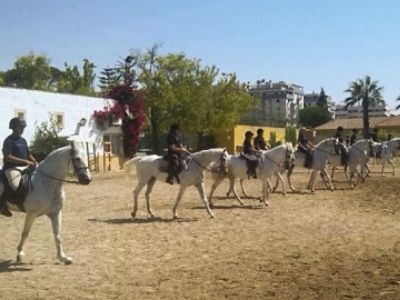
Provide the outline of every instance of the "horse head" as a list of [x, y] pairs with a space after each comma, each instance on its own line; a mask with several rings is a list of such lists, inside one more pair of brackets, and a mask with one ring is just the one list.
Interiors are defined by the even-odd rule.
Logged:
[[292, 143], [291, 142], [287, 142], [286, 145], [286, 152], [285, 163], [285, 167], [286, 169], [290, 169], [296, 159], [295, 152], [296, 152], [294, 148]]
[[[91, 175], [88, 167], [86, 164], [84, 159], [82, 159], [82, 156], [80, 152], [76, 147], [74, 143], [75, 142], [71, 142], [71, 146], [70, 155], [68, 165], [73, 167], [72, 168], [73, 174], [77, 177], [79, 184], [86, 185], [88, 185], [91, 181]], [[70, 165], [69, 163], [70, 161], [71, 163]]]
[[220, 156], [219, 161], [216, 167], [217, 172], [222, 175], [226, 175], [228, 172], [228, 163], [229, 155], [225, 147], [223, 150], [222, 148], [222, 152]]

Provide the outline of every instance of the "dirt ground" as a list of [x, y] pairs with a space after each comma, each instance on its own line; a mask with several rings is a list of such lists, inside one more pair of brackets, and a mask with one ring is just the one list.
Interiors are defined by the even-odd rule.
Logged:
[[[152, 196], [153, 210], [160, 219], [148, 220], [143, 193], [141, 199], [138, 219], [131, 219], [132, 189], [136, 181], [125, 177], [123, 173], [97, 174], [89, 186], [66, 185], [67, 202], [64, 209], [63, 232], [64, 249], [75, 261], [68, 267], [55, 260], [55, 249], [49, 220], [45, 217], [36, 220], [25, 248], [26, 256], [23, 264], [15, 263], [16, 250], [24, 215], [17, 212], [12, 219], [0, 217], [0, 299], [400, 299], [400, 179], [391, 175], [381, 178], [375, 173], [362, 185], [350, 190], [339, 172], [336, 192], [327, 191], [320, 182], [319, 189], [313, 194], [304, 189], [309, 176], [306, 172], [295, 174], [294, 182], [301, 192], [284, 195], [275, 193], [270, 196], [270, 207], [265, 207], [254, 198], [245, 200], [246, 206], [239, 207], [235, 200], [223, 198], [228, 186], [226, 180], [216, 191], [217, 199], [214, 210], [217, 219], [209, 219], [194, 188], [188, 189], [178, 210], [182, 219], [172, 220], [171, 209], [179, 187], [156, 183]], [[252, 180], [245, 183], [248, 194], [259, 196], [260, 182]], [[206, 180], [207, 191], [212, 182]]]

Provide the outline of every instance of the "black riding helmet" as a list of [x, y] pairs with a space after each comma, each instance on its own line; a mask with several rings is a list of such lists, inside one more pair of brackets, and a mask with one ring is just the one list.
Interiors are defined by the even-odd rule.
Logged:
[[260, 128], [258, 129], [257, 130], [257, 134], [261, 134], [265, 131], [264, 130]]
[[254, 135], [253, 132], [249, 131], [246, 131], [245, 136], [246, 137], [252, 137]]
[[175, 123], [171, 125], [170, 128], [170, 132], [174, 132], [180, 129], [178, 124]]
[[25, 120], [21, 119], [17, 117], [15, 117], [11, 119], [9, 123], [9, 129], [14, 129], [18, 127], [24, 128], [25, 126], [26, 128], [26, 124]]

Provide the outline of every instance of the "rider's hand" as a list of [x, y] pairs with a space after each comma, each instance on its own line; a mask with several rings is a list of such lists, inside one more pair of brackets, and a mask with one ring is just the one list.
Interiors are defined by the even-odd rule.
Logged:
[[28, 159], [27, 163], [29, 167], [36, 167], [37, 166], [37, 162], [33, 161], [29, 161]]

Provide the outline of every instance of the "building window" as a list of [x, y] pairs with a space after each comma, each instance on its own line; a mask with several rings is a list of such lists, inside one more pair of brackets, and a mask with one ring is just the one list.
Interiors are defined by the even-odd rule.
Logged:
[[65, 127], [65, 120], [64, 113], [62, 112], [54, 112], [52, 116], [52, 122], [57, 128], [62, 129]]
[[18, 118], [26, 120], [26, 110], [16, 109], [15, 112], [15, 117], [19, 117]]

